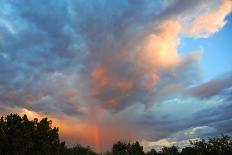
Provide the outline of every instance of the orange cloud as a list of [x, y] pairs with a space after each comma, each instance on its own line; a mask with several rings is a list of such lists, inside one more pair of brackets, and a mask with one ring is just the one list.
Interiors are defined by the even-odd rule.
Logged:
[[177, 48], [179, 44], [179, 34], [181, 26], [180, 26], [179, 22], [175, 21], [167, 21], [162, 24], [162, 25], [159, 33], [150, 35], [145, 39], [145, 43], [143, 49], [142, 48], [143, 51], [140, 56], [144, 61], [147, 65], [154, 69], [154, 68], [158, 69], [163, 68], [167, 68], [171, 67], [176, 64], [180, 61], [180, 57], [178, 53]]
[[121, 90], [128, 90], [132, 88], [133, 88], [133, 82], [131, 81], [119, 81], [115, 83], [113, 87], [117, 88]]
[[100, 140], [100, 130], [95, 124], [88, 121], [84, 122], [77, 120], [77, 119], [65, 116], [64, 116], [44, 115], [27, 109], [19, 109], [17, 110], [20, 115], [22, 115], [26, 114], [30, 120], [31, 119], [37, 118], [40, 120], [45, 117], [48, 117], [50, 121], [51, 119], [52, 121], [52, 126], [57, 128], [58, 126], [61, 139], [61, 140], [65, 140], [70, 146], [80, 143], [85, 145], [89, 145], [94, 146], [94, 149], [99, 150], [101, 149]]
[[132, 88], [133, 86], [133, 82], [128, 80], [129, 81], [122, 81], [118, 80], [115, 78], [110, 77], [110, 76], [107, 71], [106, 69], [102, 68], [96, 68], [91, 72], [92, 82], [97, 88], [111, 87], [117, 89], [124, 90], [128, 90]]
[[79, 94], [79, 90], [78, 90], [74, 88], [67, 88], [69, 89], [65, 89], [64, 92], [66, 97], [68, 98], [72, 98], [78, 95]]
[[159, 78], [157, 74], [153, 73], [148, 81], [147, 86], [148, 91], [149, 90], [155, 87], [159, 80]]
[[[63, 115], [55, 116], [57, 115], [46, 115], [38, 113], [37, 112], [26, 109], [18, 109], [16, 110], [20, 115], [27, 114], [28, 118], [31, 119], [38, 118], [39, 120], [45, 117], [48, 117], [50, 121], [51, 119], [52, 121], [52, 126], [54, 127], [58, 127], [59, 129], [59, 133], [61, 140], [65, 140], [67, 144], [67, 145], [72, 146], [76, 144], [88, 145], [92, 147], [93, 147], [94, 150], [99, 151], [105, 150], [112, 146], [112, 143], [117, 141], [118, 140], [132, 140], [136, 139], [137, 135], [136, 136], [137, 129], [134, 128], [131, 132], [131, 127], [126, 124], [120, 121], [120, 125], [112, 114], [106, 114], [103, 118], [107, 119], [107, 123], [101, 121], [94, 118], [99, 116], [99, 110], [95, 115], [94, 111], [93, 113], [89, 119], [82, 121], [74, 117], [71, 117]], [[123, 138], [124, 139], [120, 139], [118, 138]]]
[[187, 32], [187, 34], [188, 34], [195, 37], [199, 37], [206, 38], [213, 34], [214, 33], [219, 31], [226, 23], [225, 18], [232, 10], [232, 1], [230, 0], [224, 0], [218, 9], [210, 12], [208, 12], [202, 15], [195, 20], [190, 28]]
[[109, 100], [108, 103], [107, 101], [105, 106], [111, 108], [115, 108], [119, 106], [119, 102], [115, 99], [113, 99]]
[[[103, 105], [108, 108], [114, 108], [118, 107], [120, 103], [118, 98], [127, 94], [133, 87], [134, 86], [133, 81], [129, 80], [120, 80], [116, 78], [118, 77], [112, 77], [104, 67], [100, 67], [93, 69], [91, 73], [91, 80], [93, 96], [97, 97], [104, 96], [109, 96], [102, 102], [104, 102]], [[111, 94], [110, 94], [107, 92], [115, 92]]]
[[91, 71], [92, 80], [96, 86], [102, 88], [100, 87], [104, 87], [108, 85], [109, 83], [109, 79], [108, 74], [107, 74], [105, 69], [103, 68], [97, 68], [93, 69], [92, 73]]

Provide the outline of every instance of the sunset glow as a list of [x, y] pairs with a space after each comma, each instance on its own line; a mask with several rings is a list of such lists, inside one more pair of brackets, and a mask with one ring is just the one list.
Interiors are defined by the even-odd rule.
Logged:
[[89, 147], [98, 152], [105, 152], [111, 149], [112, 144], [119, 140], [129, 142], [140, 141], [145, 150], [162, 146], [180, 145], [185, 146], [189, 139], [200, 137], [216, 136], [222, 133], [232, 135], [232, 101], [232, 0], [169, 0], [140, 0], [136, 1], [124, 0], [82, 0], [16, 1], [0, 0], [0, 115], [6, 115], [10, 113], [26, 114], [30, 119], [48, 117], [59, 130], [61, 140], [66, 142], [69, 147], [79, 143]]

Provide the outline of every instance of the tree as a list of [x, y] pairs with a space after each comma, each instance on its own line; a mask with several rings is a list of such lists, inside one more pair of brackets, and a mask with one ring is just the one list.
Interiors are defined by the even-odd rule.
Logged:
[[207, 140], [203, 138], [201, 138], [195, 141], [190, 141], [190, 143], [197, 152], [197, 155], [231, 155], [232, 153], [232, 141], [231, 137], [223, 135], [221, 137], [217, 137], [209, 138]]
[[[20, 155], [30, 155], [28, 154], [37, 155], [98, 155], [88, 146], [86, 147], [78, 144], [73, 147], [69, 148], [65, 145], [65, 142], [60, 142], [59, 136], [58, 132], [59, 132], [58, 128], [52, 126], [52, 121], [47, 118], [40, 119], [40, 121], [36, 118], [32, 120], [28, 120], [27, 116], [25, 114], [22, 118], [17, 114], [11, 114], [0, 118], [0, 155], [11, 155], [15, 154]], [[218, 137], [206, 138], [208, 139], [200, 138], [190, 142], [191, 147], [183, 148], [181, 153], [178, 152], [178, 147], [174, 146], [168, 147], [163, 147], [161, 152], [158, 153], [153, 149], [146, 153], [143, 152], [143, 147], [137, 141], [134, 143], [127, 143], [119, 141], [113, 145], [111, 152], [108, 152], [104, 155], [180, 155], [232, 155], [232, 137], [221, 135], [223, 136]]]
[[197, 155], [197, 152], [194, 148], [190, 147], [185, 147], [187, 148], [183, 148], [181, 154], [182, 155]]
[[165, 155], [178, 155], [179, 154], [178, 149], [178, 147], [177, 147], [173, 145], [174, 146], [168, 147], [163, 147], [162, 150], [162, 154]]
[[68, 149], [67, 154], [70, 155], [97, 155], [97, 153], [93, 152], [91, 148], [89, 146], [85, 147], [81, 146], [83, 145], [78, 144], [77, 145], [73, 147]]
[[113, 146], [112, 151], [113, 155], [127, 155], [128, 153], [128, 149], [127, 151], [128, 147], [127, 148], [128, 145], [124, 142], [118, 141], [117, 143], [113, 144]]
[[151, 149], [150, 151], [145, 154], [147, 155], [158, 155], [157, 151], [155, 149]]
[[128, 147], [128, 154], [131, 155], [144, 155], [143, 148], [143, 146], [140, 146], [139, 142], [137, 140], [135, 143], [131, 144], [129, 142]]
[[128, 143], [128, 144], [124, 142], [119, 141], [113, 145], [112, 152], [113, 155], [144, 155], [143, 148], [143, 146], [140, 146], [139, 142], [137, 140], [136, 142], [131, 144], [132, 143]]
[[61, 154], [65, 149], [65, 144], [64, 142], [60, 142], [58, 132], [58, 128], [54, 127], [53, 129], [52, 126], [52, 121], [47, 119], [48, 118], [44, 118], [40, 121], [36, 118], [30, 122], [25, 114], [22, 118], [17, 114], [11, 114], [5, 117], [1, 117], [0, 122], [0, 154], [56, 154]]

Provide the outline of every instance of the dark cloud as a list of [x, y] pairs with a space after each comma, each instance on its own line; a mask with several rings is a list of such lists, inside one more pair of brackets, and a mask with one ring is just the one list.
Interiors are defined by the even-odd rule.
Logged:
[[[107, 123], [117, 124], [125, 124], [138, 130], [137, 138], [144, 137], [151, 140], [156, 140], [170, 136], [179, 131], [188, 129], [200, 125], [209, 125], [212, 115], [220, 112], [207, 109], [198, 113], [201, 119], [193, 117], [200, 122], [191, 122], [192, 115], [185, 114], [185, 119], [174, 116], [178, 111], [160, 114], [158, 110], [171, 109], [179, 109], [184, 113], [184, 109], [176, 104], [169, 107], [168, 101], [178, 97], [184, 102], [193, 96], [199, 99], [218, 96], [231, 86], [231, 76], [211, 81], [202, 85], [190, 88], [202, 78], [201, 73], [200, 60], [202, 52], [194, 52], [185, 56], [179, 55], [178, 48], [180, 43], [181, 25], [176, 18], [181, 15], [188, 15], [190, 10], [194, 12], [197, 8], [210, 3], [206, 0], [196, 1], [184, 1], [176, 0], [169, 4], [162, 0], [154, 1], [147, 0], [141, 1], [124, 0], [110, 1], [106, 0], [74, 1], [53, 0], [49, 1], [10, 1], [0, 1], [0, 113], [13, 108], [22, 108], [49, 115], [62, 115], [88, 122], [101, 123], [103, 131], [107, 127]], [[227, 114], [229, 110], [223, 115], [219, 116], [219, 118], [228, 120]], [[231, 129], [221, 124], [227, 132]], [[102, 114], [96, 114], [99, 109]], [[147, 131], [142, 134], [138, 131]], [[192, 106], [192, 102], [186, 104]], [[182, 102], [178, 100], [174, 103]], [[105, 118], [100, 118], [103, 114]], [[219, 125], [214, 127], [218, 129]]]
[[[149, 1], [140, 2], [122, 1], [113, 2], [107, 1], [94, 1], [90, 2], [78, 1], [71, 1], [67, 2], [63, 1], [51, 1], [44, 5], [45, 1], [35, 2], [30, 1], [16, 2], [7, 2], [4, 8], [6, 12], [3, 21], [8, 23], [12, 28], [15, 33], [11, 33], [8, 26], [3, 33], [9, 34], [3, 36], [2, 50], [9, 58], [6, 60], [2, 57], [3, 72], [7, 73], [1, 79], [3, 88], [20, 89], [20, 93], [25, 92], [25, 94], [32, 92], [38, 96], [37, 100], [48, 95], [56, 95], [51, 92], [57, 87], [50, 85], [46, 94], [40, 92], [53, 80], [48, 78], [59, 72], [63, 76], [77, 72], [84, 79], [78, 78], [79, 82], [85, 83], [87, 87], [96, 87], [91, 85], [91, 73], [95, 68], [102, 67], [107, 72], [108, 84], [102, 90], [98, 90], [100, 94], [93, 96], [101, 101], [104, 108], [112, 108], [118, 111], [136, 102], [145, 103], [150, 102], [156, 93], [152, 92], [148, 97], [143, 84], [150, 75], [143, 68], [145, 64], [140, 63], [139, 65], [135, 65], [135, 60], [138, 54], [136, 50], [137, 46], [143, 40], [143, 36], [138, 35], [139, 30], [152, 18], [149, 17], [158, 15], [160, 11], [153, 11], [153, 9], [162, 10], [157, 6], [162, 4], [161, 0], [151, 4]], [[161, 70], [159, 76], [166, 76], [166, 83], [170, 83], [173, 78], [169, 71]], [[114, 107], [105, 104], [109, 104], [119, 104]], [[62, 85], [59, 89], [66, 89]], [[150, 33], [147, 29], [145, 34]], [[159, 85], [162, 89], [163, 84]], [[14, 8], [13, 11], [8, 8]], [[35, 107], [40, 106], [37, 103]], [[93, 93], [97, 90], [90, 91]], [[154, 31], [151, 28], [150, 32]]]
[[193, 125], [203, 126], [204, 125], [210, 126], [215, 128], [216, 129], [218, 134], [223, 134], [221, 133], [227, 134], [231, 134], [231, 129], [232, 129], [230, 125], [229, 125], [231, 122], [231, 117], [230, 115], [231, 111], [227, 109], [230, 108], [231, 108], [231, 103], [226, 103], [228, 104], [212, 109], [204, 110], [196, 114], [196, 115], [194, 118]]
[[204, 83], [201, 85], [193, 87], [188, 90], [187, 89], [187, 94], [190, 95], [201, 98], [208, 98], [214, 96], [218, 94], [224, 90], [228, 88], [232, 87], [232, 78], [231, 74], [226, 74], [228, 75], [221, 75], [221, 77], [216, 79], [214, 79], [208, 82]]

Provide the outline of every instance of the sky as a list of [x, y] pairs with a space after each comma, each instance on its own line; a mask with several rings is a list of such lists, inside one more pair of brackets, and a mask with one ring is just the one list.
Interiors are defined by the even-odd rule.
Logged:
[[116, 140], [131, 141], [138, 140], [146, 150], [163, 146], [176, 145], [183, 146], [187, 145], [189, 139], [194, 139], [198, 137], [216, 136], [222, 133], [232, 135], [232, 50], [232, 0], [226, 0], [97, 0], [41, 0], [37, 1], [27, 0], [16, 1], [12, 0], [0, 0], [0, 114], [5, 115], [11, 113], [27, 114], [30, 118], [36, 117], [41, 118], [46, 116], [53, 120], [53, 125], [58, 126], [61, 139], [66, 141], [69, 146], [79, 143], [92, 146], [95, 151], [108, 151]]

